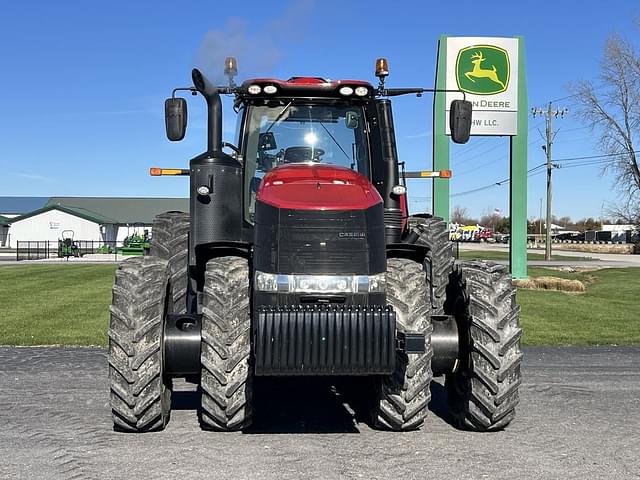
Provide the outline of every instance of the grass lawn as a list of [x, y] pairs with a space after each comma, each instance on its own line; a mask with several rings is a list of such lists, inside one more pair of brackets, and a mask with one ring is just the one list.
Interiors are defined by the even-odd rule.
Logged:
[[545, 275], [581, 280], [586, 286], [586, 292], [581, 294], [552, 291], [525, 290], [519, 289], [516, 298], [522, 309], [521, 320], [524, 333], [523, 338], [525, 345], [561, 345], [640, 344], [640, 268], [605, 269], [584, 273], [570, 273], [541, 268], [529, 268], [529, 275], [533, 277]]
[[[459, 250], [459, 260], [508, 260], [509, 256], [508, 251], [503, 251]], [[592, 260], [592, 257], [584, 257], [561, 255], [552, 255], [552, 260], [567, 261], [583, 261]], [[545, 256], [544, 253], [528, 253], [527, 256], [528, 260], [544, 260]]]
[[[70, 265], [22, 265], [0, 266], [0, 345], [106, 345], [111, 291], [116, 265]], [[526, 345], [583, 345], [606, 344], [640, 344], [640, 320], [639, 316], [640, 268], [604, 269], [586, 273], [569, 273], [541, 268], [529, 268], [529, 275], [534, 276], [548, 275], [581, 280], [587, 285], [587, 292], [580, 294], [547, 291], [519, 290], [517, 298], [522, 310], [523, 339]]]
[[73, 345], [107, 345], [108, 307], [111, 301], [111, 291], [116, 265], [76, 265], [12, 265], [0, 266], [0, 345], [48, 345], [52, 344]]

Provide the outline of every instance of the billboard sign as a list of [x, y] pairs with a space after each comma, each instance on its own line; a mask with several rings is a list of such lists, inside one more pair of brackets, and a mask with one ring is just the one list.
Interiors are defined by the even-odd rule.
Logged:
[[[465, 91], [466, 99], [473, 103], [472, 135], [517, 135], [518, 87], [518, 38], [477, 37], [447, 37], [446, 54], [446, 89]], [[461, 98], [460, 93], [450, 92], [447, 96], [446, 104], [447, 112], [447, 134], [451, 134], [448, 127], [449, 106], [452, 100]]]

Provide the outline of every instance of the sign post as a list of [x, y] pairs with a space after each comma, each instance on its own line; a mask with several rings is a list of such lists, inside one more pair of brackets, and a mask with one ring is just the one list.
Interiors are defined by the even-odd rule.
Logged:
[[[435, 93], [434, 98], [433, 129], [433, 170], [450, 170], [449, 147], [450, 138], [446, 135], [447, 131], [446, 118], [444, 114], [447, 108], [446, 101], [446, 97], [444, 93]], [[433, 179], [432, 208], [433, 215], [443, 218], [447, 224], [449, 223], [450, 211], [450, 179], [442, 178]], [[436, 71], [436, 84], [434, 88], [444, 90], [446, 87], [446, 69], [447, 47], [446, 36], [441, 36], [438, 48], [438, 61]]]
[[519, 104], [517, 134], [511, 137], [510, 152], [510, 234], [510, 270], [514, 278], [527, 278], [527, 270], [527, 181], [528, 117], [527, 90], [524, 76], [525, 68], [525, 59], [524, 38], [518, 37], [518, 45], [519, 51], [518, 60], [521, 79], [520, 86], [518, 90], [518, 100]]
[[[510, 208], [511, 216], [510, 268], [514, 279], [527, 277], [526, 239], [527, 231], [527, 97], [524, 60], [524, 42], [522, 38], [472, 37], [454, 37], [440, 36], [436, 80], [436, 89], [461, 90], [473, 105], [471, 136], [511, 136], [511, 165]], [[447, 92], [445, 96], [438, 92], [434, 98], [434, 153], [433, 158], [434, 170], [446, 170], [450, 169], [449, 148], [449, 107], [452, 100], [462, 98], [462, 93]], [[433, 214], [449, 220], [449, 186], [444, 179], [435, 179], [433, 189]]]

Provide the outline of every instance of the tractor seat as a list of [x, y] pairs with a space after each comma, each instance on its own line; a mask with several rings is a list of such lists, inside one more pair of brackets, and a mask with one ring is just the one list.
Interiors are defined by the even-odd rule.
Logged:
[[320, 157], [326, 152], [322, 149], [303, 146], [287, 147], [284, 153], [284, 163], [320, 162], [321, 161]]

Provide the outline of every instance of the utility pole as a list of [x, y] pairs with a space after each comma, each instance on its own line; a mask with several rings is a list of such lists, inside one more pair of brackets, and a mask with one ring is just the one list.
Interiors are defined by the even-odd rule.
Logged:
[[563, 118], [568, 111], [567, 108], [552, 110], [552, 103], [549, 101], [546, 111], [544, 109], [535, 107], [530, 110], [534, 118], [538, 115], [544, 115], [546, 119], [546, 133], [544, 137], [545, 143], [542, 147], [546, 154], [547, 162], [547, 185], [546, 224], [545, 255], [545, 260], [550, 261], [552, 256], [551, 233], [552, 205], [552, 169], [555, 167], [552, 162], [552, 147], [553, 141], [557, 132], [553, 132], [552, 125], [552, 121], [554, 117], [558, 117]]

